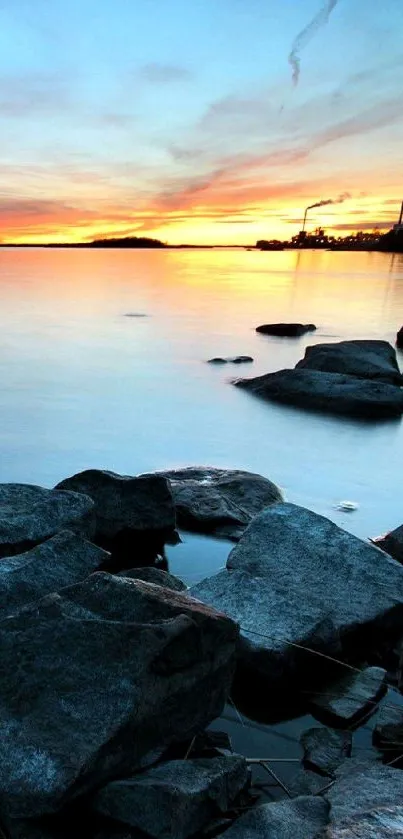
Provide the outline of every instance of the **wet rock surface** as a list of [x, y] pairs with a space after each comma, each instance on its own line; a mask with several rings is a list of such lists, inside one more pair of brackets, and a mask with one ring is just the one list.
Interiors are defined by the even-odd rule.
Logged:
[[353, 725], [375, 712], [379, 701], [385, 694], [387, 689], [386, 682], [386, 671], [378, 667], [368, 667], [359, 672], [350, 672], [337, 681], [328, 685], [324, 691], [311, 697], [309, 703], [313, 713], [338, 726]]
[[311, 769], [325, 776], [332, 776], [337, 768], [343, 760], [351, 756], [352, 744], [352, 734], [348, 731], [333, 731], [327, 728], [311, 728], [303, 733], [301, 737], [301, 744], [304, 751], [303, 764], [307, 769]]
[[315, 324], [285, 323], [277, 323], [275, 324], [265, 324], [256, 328], [256, 332], [267, 335], [283, 337], [299, 337], [309, 332], [317, 330]]
[[1, 617], [5, 618], [19, 609], [53, 592], [57, 592], [65, 587], [81, 581], [98, 569], [107, 561], [109, 554], [81, 537], [68, 531], [63, 531], [26, 553], [2, 559], [0, 563], [0, 600], [2, 608]]
[[196, 833], [216, 818], [229, 811], [238, 795], [248, 784], [248, 771], [244, 758], [235, 756], [206, 759], [193, 759], [163, 763], [132, 779], [113, 782], [102, 789], [94, 798], [94, 807], [103, 814], [142, 830], [155, 839], [184, 839]]
[[[318, 658], [313, 652], [318, 651], [347, 660], [350, 655], [367, 654], [386, 638], [399, 638], [403, 609], [403, 568], [378, 549], [348, 533], [327, 519], [304, 508], [289, 504], [278, 504], [266, 509], [255, 518], [229, 556], [225, 570], [191, 588], [191, 595], [231, 616], [241, 627], [240, 664], [255, 675], [259, 675], [268, 688], [297, 684], [304, 689], [311, 684], [312, 677], [326, 671], [326, 660]], [[340, 668], [329, 661], [330, 672], [339, 676]]]
[[70, 530], [78, 535], [91, 539], [95, 532], [95, 517], [94, 504], [88, 496], [74, 492], [51, 490], [34, 485], [9, 483], [11, 484], [0, 484], [0, 558], [22, 553], [43, 542], [62, 530]]
[[327, 344], [319, 344], [307, 347], [304, 358], [296, 364], [296, 369], [310, 369], [330, 373], [346, 374], [358, 378], [369, 379], [400, 386], [403, 384], [403, 379], [398, 366], [395, 349], [386, 341], [370, 340], [353, 340]]
[[96, 522], [95, 538], [98, 544], [111, 552], [113, 561], [111, 567], [119, 570], [118, 566], [128, 567], [138, 564], [143, 565], [147, 563], [141, 560], [147, 557], [152, 562], [156, 554], [161, 553], [165, 542], [175, 529], [175, 514], [172, 496], [168, 483], [161, 475], [151, 475], [136, 477], [124, 476], [111, 472], [93, 469], [84, 471], [64, 480], [57, 485], [56, 489], [70, 490], [90, 497], [95, 504]]
[[103, 784], [118, 774], [128, 775], [139, 769], [150, 752], [195, 734], [220, 714], [230, 688], [234, 665], [237, 628], [231, 621], [180, 593], [138, 581], [97, 572], [84, 582], [47, 597], [18, 615], [2, 621], [0, 625], [0, 721], [2, 732], [0, 744], [0, 811], [8, 818], [30, 818], [55, 811], [77, 796]]
[[209, 467], [190, 467], [158, 473], [168, 479], [172, 490], [175, 505], [178, 527], [186, 530], [214, 535], [237, 540], [255, 515], [270, 505], [282, 501], [282, 492], [274, 483], [260, 475], [239, 470], [228, 470]]
[[323, 372], [316, 370], [299, 368], [297, 369], [286, 369], [249, 379], [240, 379], [234, 382], [235, 385], [263, 398], [273, 401], [313, 410], [347, 415], [369, 419], [376, 419], [399, 416], [403, 413], [403, 392], [401, 388], [388, 383], [357, 378], [349, 375]]
[[328, 817], [329, 807], [326, 801], [318, 797], [300, 797], [290, 801], [283, 801], [260, 806], [242, 816], [224, 835], [229, 839], [291, 839], [316, 839], [328, 823]]

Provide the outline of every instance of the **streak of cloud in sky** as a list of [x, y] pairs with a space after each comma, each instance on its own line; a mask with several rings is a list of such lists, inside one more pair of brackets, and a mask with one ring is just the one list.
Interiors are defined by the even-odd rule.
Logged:
[[[104, 235], [149, 234], [170, 242], [253, 242], [260, 238], [289, 236], [307, 206], [348, 190], [352, 198], [341, 206], [322, 205], [308, 216], [328, 229], [367, 229], [373, 224], [392, 225], [399, 206], [403, 164], [403, 113], [401, 107], [403, 5], [400, 0], [368, 5], [367, 0], [348, 0], [327, 2], [318, 13], [318, 0], [248, 0], [207, 0], [192, 5], [185, 0], [134, 2], [130, 0], [52, 0], [0, 0], [0, 241], [81, 241]], [[303, 50], [303, 76], [291, 94], [288, 58], [294, 32], [301, 32], [292, 46], [296, 71]]]
[[319, 11], [297, 36], [293, 43], [289, 58], [289, 62], [292, 68], [292, 78], [294, 85], [297, 85], [300, 77], [301, 62], [300, 55], [303, 50], [310, 42], [321, 28], [325, 26], [328, 22], [331, 14], [337, 4], [338, 0], [328, 0]]

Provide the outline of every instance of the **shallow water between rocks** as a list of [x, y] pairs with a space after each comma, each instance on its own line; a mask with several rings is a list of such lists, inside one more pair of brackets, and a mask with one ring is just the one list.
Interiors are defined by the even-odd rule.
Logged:
[[[0, 367], [1, 457], [0, 480], [52, 485], [83, 468], [104, 468], [127, 474], [193, 464], [240, 468], [261, 473], [281, 486], [288, 500], [323, 514], [362, 538], [378, 535], [402, 523], [401, 474], [403, 434], [401, 421], [372, 423], [321, 415], [263, 402], [231, 385], [231, 378], [257, 375], [295, 365], [309, 344], [359, 338], [393, 340], [403, 321], [403, 255], [296, 251], [260, 253], [234, 249], [153, 251], [12, 249], [0, 248], [0, 282], [1, 292]], [[223, 718], [212, 726], [229, 730], [235, 748], [250, 757], [300, 758], [299, 734], [314, 722], [306, 716], [272, 726], [246, 720], [229, 704]], [[167, 548], [170, 570], [191, 584], [225, 566], [230, 543], [182, 533], [183, 544]], [[258, 324], [283, 321], [315, 323], [318, 331], [293, 339], [268, 337], [254, 332]], [[254, 364], [213, 366], [205, 362], [214, 356], [252, 355]], [[355, 733], [356, 748], [364, 754], [370, 747], [370, 723]], [[268, 798], [284, 794], [275, 782], [258, 770]], [[299, 764], [272, 764], [279, 777], [286, 781]], [[345, 499], [358, 505], [353, 513], [336, 508]]]

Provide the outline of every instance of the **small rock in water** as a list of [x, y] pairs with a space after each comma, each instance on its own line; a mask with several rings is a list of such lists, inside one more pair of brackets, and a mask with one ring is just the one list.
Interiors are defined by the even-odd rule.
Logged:
[[381, 708], [373, 733], [373, 742], [380, 750], [389, 753], [394, 752], [403, 753], [403, 707], [394, 707], [388, 704]]
[[324, 718], [336, 726], [349, 726], [359, 723], [376, 710], [378, 702], [386, 692], [386, 671], [378, 667], [368, 667], [359, 672], [352, 671], [338, 681], [327, 686], [321, 694], [311, 696], [310, 703], [312, 713], [320, 718]]
[[337, 506], [337, 508], [341, 511], [348, 512], [352, 512], [357, 510], [359, 506], [356, 502], [349, 501], [345, 500], [342, 501], [341, 500]]
[[313, 728], [304, 731], [300, 739], [301, 744], [304, 750], [303, 764], [308, 769], [312, 769], [326, 776], [332, 776], [337, 768], [344, 759], [351, 757], [352, 741], [352, 735], [350, 731], [333, 731], [327, 728]]
[[232, 363], [234, 364], [251, 363], [255, 360], [250, 356], [244, 356], [239, 356], [225, 358], [221, 357], [216, 357], [209, 359], [207, 363], [212, 364], [223, 364]]
[[214, 819], [228, 811], [240, 792], [248, 786], [249, 778], [247, 766], [244, 758], [238, 755], [204, 759], [175, 760], [160, 764], [137, 776], [112, 782], [98, 792], [94, 800], [94, 806], [101, 813], [145, 832], [156, 839], [185, 839], [206, 826]]

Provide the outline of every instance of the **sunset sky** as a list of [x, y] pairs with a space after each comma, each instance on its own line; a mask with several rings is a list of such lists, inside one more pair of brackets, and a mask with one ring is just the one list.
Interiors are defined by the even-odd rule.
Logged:
[[[298, 232], [305, 205], [349, 193], [346, 201], [311, 212], [310, 222], [338, 235], [357, 230], [388, 229], [395, 221], [403, 195], [403, 1], [395, 0], [370, 3], [365, 0], [340, 0], [322, 5], [319, 0], [71, 0], [0, 0], [0, 242], [83, 241], [105, 235], [150, 235], [171, 243], [253, 243], [260, 238], [288, 238]], [[289, 55], [296, 37], [325, 6], [333, 6], [329, 16], [300, 49], [300, 82], [293, 84]]]

